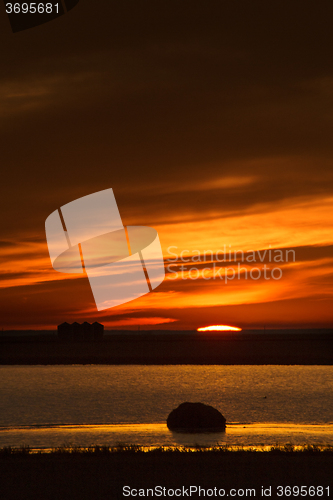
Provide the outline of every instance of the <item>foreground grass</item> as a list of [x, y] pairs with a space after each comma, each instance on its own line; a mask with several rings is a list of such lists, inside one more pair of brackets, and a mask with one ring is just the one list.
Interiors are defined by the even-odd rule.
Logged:
[[[147, 448], [135, 445], [120, 444], [116, 446], [94, 446], [86, 448], [67, 446], [46, 450], [38, 450], [27, 447], [15, 448], [7, 447], [0, 450], [0, 500], [124, 500], [128, 495], [124, 493], [124, 486], [133, 489], [133, 496], [153, 496], [146, 489], [152, 491], [157, 486], [170, 490], [172, 496], [175, 489], [189, 488], [192, 486], [223, 489], [227, 498], [231, 489], [240, 489], [240, 494], [234, 498], [243, 498], [245, 488], [255, 489], [257, 499], [262, 497], [262, 488], [271, 490], [270, 498], [279, 500], [278, 488], [302, 485], [308, 491], [326, 491], [322, 498], [327, 498], [326, 492], [333, 492], [333, 445], [315, 445], [295, 446], [291, 444], [270, 446], [264, 449], [241, 447], [218, 446], [211, 448], [197, 447], [167, 447]], [[195, 493], [191, 498], [203, 498]]]
[[26, 456], [40, 454], [61, 455], [83, 455], [88, 456], [118, 454], [122, 453], [131, 454], [177, 454], [192, 453], [219, 454], [251, 454], [255, 453], [284, 454], [308, 454], [333, 455], [333, 445], [313, 445], [309, 444], [300, 446], [288, 443], [283, 445], [278, 444], [261, 448], [254, 447], [232, 446], [222, 445], [224, 446], [206, 447], [198, 445], [189, 447], [184, 446], [174, 447], [160, 446], [162, 447], [146, 447], [137, 445], [125, 444], [119, 444], [115, 446], [98, 446], [98, 445], [87, 447], [70, 446], [65, 446], [49, 449], [38, 449], [27, 446], [23, 446], [16, 448], [11, 446], [0, 448], [0, 458], [11, 456]]

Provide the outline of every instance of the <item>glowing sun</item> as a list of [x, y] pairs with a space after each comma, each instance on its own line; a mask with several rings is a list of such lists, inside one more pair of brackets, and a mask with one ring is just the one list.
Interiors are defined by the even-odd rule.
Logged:
[[198, 327], [197, 331], [240, 331], [243, 329], [236, 327], [234, 327], [226, 325], [212, 325], [214, 326], [210, 326], [199, 328]]

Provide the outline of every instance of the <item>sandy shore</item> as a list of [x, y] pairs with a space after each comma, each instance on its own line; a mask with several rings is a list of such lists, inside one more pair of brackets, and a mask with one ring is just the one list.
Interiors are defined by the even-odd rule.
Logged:
[[[288, 495], [280, 487], [303, 487], [303, 493], [307, 492], [306, 498], [328, 498], [327, 486], [331, 497], [333, 493], [333, 449], [329, 452], [318, 452], [314, 451], [292, 452], [201, 451], [197, 452], [136, 452], [130, 451], [110, 452], [29, 454], [0, 453], [0, 498], [4, 500], [38, 499], [45, 500], [67, 500], [143, 498], [200, 498], [230, 496], [236, 498], [250, 497], [263, 498], [262, 487], [271, 498], [294, 498], [302, 495]], [[194, 489], [202, 487], [201, 496]]]

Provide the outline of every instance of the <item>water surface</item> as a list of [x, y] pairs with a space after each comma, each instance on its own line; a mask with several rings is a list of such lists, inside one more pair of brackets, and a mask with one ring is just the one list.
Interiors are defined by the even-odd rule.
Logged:
[[[28, 444], [45, 447], [72, 444], [84, 446], [95, 444], [114, 444], [121, 442], [145, 445], [202, 444], [274, 444], [278, 442], [309, 443], [333, 443], [333, 366], [211, 366], [184, 365], [178, 366], [137, 366], [83, 365], [59, 366], [0, 366], [0, 446]], [[181, 435], [170, 432], [164, 424], [170, 411], [184, 401], [200, 401], [218, 408], [226, 418], [228, 425], [225, 433], [210, 435]]]

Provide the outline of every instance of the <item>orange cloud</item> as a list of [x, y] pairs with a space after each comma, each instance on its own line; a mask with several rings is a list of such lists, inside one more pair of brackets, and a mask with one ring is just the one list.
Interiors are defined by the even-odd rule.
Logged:
[[[279, 301], [311, 298], [320, 300], [333, 298], [331, 279], [333, 275], [333, 257], [330, 253], [333, 240], [333, 223], [331, 215], [333, 207], [333, 198], [320, 199], [314, 197], [286, 202], [280, 202], [278, 206], [260, 204], [238, 215], [213, 216], [205, 221], [173, 223], [157, 226], [164, 253], [166, 269], [166, 280], [156, 291], [129, 303], [107, 310], [105, 317], [110, 325], [120, 326], [161, 324], [176, 321], [183, 309], [241, 306], [253, 304], [267, 304]], [[79, 275], [67, 275], [53, 271], [47, 251], [46, 241], [29, 242], [24, 241], [13, 244], [5, 244], [0, 247], [1, 272], [2, 278], [0, 287], [4, 290], [15, 288], [21, 289], [33, 285], [37, 295], [39, 287], [53, 281], [47, 288], [56, 290], [55, 283], [64, 282], [65, 289], [74, 280], [80, 279]], [[279, 267], [282, 272], [281, 279], [244, 279], [253, 268], [262, 268], [262, 262], [240, 262], [240, 275], [233, 278], [234, 271], [237, 267], [237, 262], [216, 262], [216, 253], [220, 250], [219, 259], [224, 251], [262, 251], [269, 249], [294, 249], [296, 261], [266, 263], [271, 267]], [[77, 291], [83, 287], [85, 291], [72, 298], [72, 309], [74, 317], [97, 316], [92, 302], [78, 303], [77, 297], [90, 298], [91, 293], [84, 279], [78, 282]], [[213, 263], [228, 277], [227, 281], [214, 276]], [[324, 248], [325, 244], [328, 250], [319, 257], [311, 256], [310, 250]], [[147, 311], [143, 319], [123, 317], [140, 311]], [[163, 317], [160, 312], [177, 311], [175, 318]], [[110, 313], [120, 315], [113, 322]], [[184, 264], [184, 271], [179, 272], [179, 264]], [[175, 258], [183, 255], [185, 262]], [[177, 280], [171, 270], [178, 272]], [[303, 247], [308, 247], [308, 252], [304, 254]], [[53, 300], [57, 301], [56, 291]], [[299, 314], [295, 309], [295, 317]], [[297, 257], [302, 252], [302, 258]]]
[[178, 321], [177, 319], [170, 318], [156, 317], [152, 316], [152, 317], [125, 318], [117, 320], [104, 321], [105, 327], [126, 326], [144, 326], [171, 323]]

